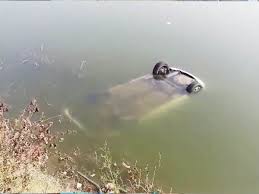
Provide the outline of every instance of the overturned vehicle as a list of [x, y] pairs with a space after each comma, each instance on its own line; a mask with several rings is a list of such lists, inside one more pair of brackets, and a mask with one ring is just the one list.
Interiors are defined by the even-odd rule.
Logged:
[[181, 69], [172, 67], [163, 62], [159, 62], [153, 67], [153, 72], [130, 81], [110, 88], [104, 92], [87, 96], [87, 102], [86, 109], [88, 110], [81, 114], [72, 110], [73, 116], [68, 109], [65, 109], [64, 113], [71, 121], [81, 129], [85, 128], [84, 124], [87, 123], [87, 126], [91, 128], [95, 128], [99, 129], [113, 127], [118, 124], [120, 125], [122, 121], [144, 121], [158, 116], [172, 109], [176, 105], [180, 104], [187, 98], [199, 92], [205, 88], [205, 84], [197, 77]]
[[137, 119], [138, 120], [144, 118], [148, 115], [154, 114], [155, 112], [159, 112], [164, 111], [180, 100], [183, 99], [191, 94], [196, 94], [205, 88], [205, 84], [197, 77], [188, 72], [178, 68], [175, 68], [163, 62], [159, 62], [154, 66], [152, 74], [148, 74], [138, 78], [132, 80], [126, 83], [112, 87], [108, 91], [107, 99], [106, 104], [109, 104], [111, 113], [122, 119], [130, 120], [133, 119]]

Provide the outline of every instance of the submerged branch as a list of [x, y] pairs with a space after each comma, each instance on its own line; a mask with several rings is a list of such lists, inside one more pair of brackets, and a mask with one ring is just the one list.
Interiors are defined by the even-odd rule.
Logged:
[[98, 184], [94, 181], [79, 171], [76, 172], [80, 175], [80, 176], [84, 178], [89, 182], [95, 186], [98, 190], [98, 192], [102, 192], [101, 187], [98, 185], [100, 184]]

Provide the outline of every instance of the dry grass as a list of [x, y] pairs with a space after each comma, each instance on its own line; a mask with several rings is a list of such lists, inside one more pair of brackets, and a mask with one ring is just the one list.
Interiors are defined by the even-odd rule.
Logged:
[[[51, 135], [50, 128], [53, 123], [51, 122], [45, 122], [41, 119], [37, 121], [33, 121], [32, 117], [39, 109], [35, 99], [30, 102], [30, 103], [16, 119], [12, 120], [6, 118], [4, 113], [8, 111], [7, 105], [3, 103], [0, 103], [0, 192], [8, 192], [45, 191], [49, 191], [51, 183], [57, 189], [61, 188], [58, 182], [55, 178], [48, 176], [44, 171], [48, 157], [48, 147], [53, 145], [52, 141], [55, 141], [55, 136]], [[51, 180], [51, 182], [46, 181], [42, 182], [43, 177], [47, 180]], [[37, 188], [33, 185], [37, 185]]]
[[100, 177], [101, 183], [103, 185], [102, 190], [104, 192], [113, 192], [117, 193], [122, 192], [139, 193], [147, 193], [156, 191], [159, 192], [163, 192], [162, 187], [157, 186], [155, 181], [157, 171], [160, 167], [161, 163], [161, 156], [159, 153], [159, 158], [155, 165], [151, 167], [147, 164], [145, 167], [138, 165], [137, 160], [132, 166], [129, 162], [123, 161], [119, 162], [115, 162], [112, 157], [111, 152], [106, 142], [104, 146], [99, 149], [99, 151], [95, 152], [97, 168], [99, 171], [98, 173]]
[[[50, 130], [52, 125], [51, 118], [35, 118], [34, 114], [40, 111], [37, 102], [34, 98], [16, 119], [6, 119], [6, 112], [8, 112], [8, 106], [0, 101], [0, 192], [10, 192], [14, 193], [25, 192], [73, 192], [77, 191], [92, 192], [100, 191], [112, 193], [129, 192], [135, 193], [138, 192], [153, 192], [155, 191], [162, 192], [162, 188], [157, 186], [155, 178], [160, 165], [161, 154], [156, 164], [152, 168], [148, 165], [140, 167], [137, 162], [132, 165], [125, 161], [119, 162], [114, 161], [107, 143], [95, 152], [95, 156], [96, 174], [91, 174], [87, 176], [79, 171], [74, 157], [80, 157], [80, 150], [76, 149], [72, 154], [61, 153], [56, 147], [56, 142], [64, 139], [60, 137], [60, 134], [53, 135]], [[55, 168], [58, 169], [53, 177], [47, 170], [49, 162], [53, 160], [57, 161]], [[62, 135], [74, 133], [69, 131], [66, 133], [62, 133]], [[91, 179], [94, 178], [96, 182]]]
[[14, 163], [12, 164], [9, 163], [5, 169], [1, 168], [0, 170], [1, 172], [0, 181], [1, 183], [0, 188], [1, 188], [3, 192], [11, 192], [15, 193], [24, 192], [33, 192], [37, 193], [54, 192], [59, 192], [64, 191], [64, 188], [60, 180], [46, 173], [45, 173], [40, 169], [33, 167], [35, 166], [29, 165], [21, 170], [17, 169], [17, 164]]

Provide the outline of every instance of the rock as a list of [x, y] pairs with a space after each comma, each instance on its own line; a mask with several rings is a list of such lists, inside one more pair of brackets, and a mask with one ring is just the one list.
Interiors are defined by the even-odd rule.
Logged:
[[108, 191], [113, 191], [115, 189], [115, 185], [112, 183], [107, 183], [105, 187], [106, 187], [106, 189], [110, 190]]
[[77, 183], [76, 187], [77, 189], [81, 189], [82, 188], [82, 184], [81, 183]]
[[65, 160], [65, 158], [60, 156], [58, 159], [59, 163], [60, 162]]
[[64, 140], [64, 138], [60, 138], [59, 141], [61, 144]]
[[16, 132], [14, 136], [14, 139], [18, 139], [20, 134], [19, 132]]

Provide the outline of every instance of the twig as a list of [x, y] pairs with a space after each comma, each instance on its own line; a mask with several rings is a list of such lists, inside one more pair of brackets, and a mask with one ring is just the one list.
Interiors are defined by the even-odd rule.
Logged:
[[85, 175], [83, 174], [79, 171], [77, 171], [77, 172], [80, 176], [84, 178], [89, 182], [93, 184], [98, 190], [98, 192], [102, 192], [101, 187], [100, 188], [99, 184], [96, 183], [96, 182], [89, 178]]
[[44, 120], [39, 120], [36, 122], [45, 122], [49, 120], [57, 118], [57, 117], [61, 117], [63, 115], [60, 115], [62, 114], [58, 115], [48, 118]]
[[120, 192], [127, 193], [127, 190], [123, 189], [124, 188], [119, 188]]
[[53, 104], [48, 103], [47, 98], [46, 100], [46, 96], [44, 99], [47, 105], [49, 106], [53, 106]]

